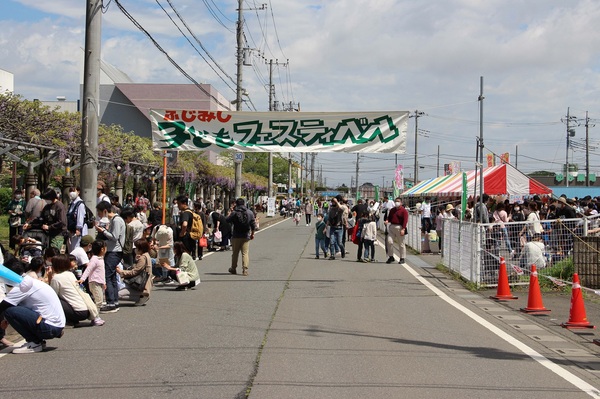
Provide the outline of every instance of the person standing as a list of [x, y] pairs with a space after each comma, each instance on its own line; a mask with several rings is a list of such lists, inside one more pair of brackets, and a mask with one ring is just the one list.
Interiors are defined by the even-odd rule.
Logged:
[[394, 261], [394, 241], [398, 242], [400, 259], [399, 264], [405, 263], [406, 250], [404, 240], [406, 232], [406, 228], [408, 221], [408, 211], [403, 207], [401, 198], [397, 197], [394, 202], [394, 208], [388, 210], [387, 217], [384, 222], [388, 226], [387, 249], [388, 260], [385, 262], [389, 264]]
[[58, 200], [58, 197], [56, 193], [53, 189], [47, 189], [41, 196], [46, 204], [40, 217], [29, 224], [24, 224], [24, 229], [27, 230], [30, 228], [41, 228], [44, 232], [48, 234], [50, 246], [56, 248], [59, 252], [64, 242], [64, 237], [66, 233], [67, 224], [65, 208], [62, 202]]
[[196, 240], [192, 239], [190, 235], [191, 228], [193, 221], [193, 213], [191, 209], [189, 209], [187, 196], [183, 195], [177, 196], [177, 206], [179, 210], [180, 214], [179, 221], [180, 223], [178, 227], [177, 241], [181, 241], [184, 245], [188, 253], [193, 253], [197, 244]]
[[249, 260], [249, 241], [254, 238], [254, 232], [256, 228], [254, 213], [245, 206], [245, 202], [243, 198], [238, 198], [235, 203], [235, 207], [228, 217], [226, 218], [226, 222], [233, 225], [232, 240], [232, 258], [231, 267], [228, 272], [232, 274], [237, 274], [236, 270], [238, 261], [240, 251], [242, 255], [242, 268], [244, 276], [248, 276]]
[[69, 253], [70, 253], [80, 246], [81, 238], [88, 234], [88, 228], [85, 222], [85, 217], [86, 211], [85, 204], [79, 196], [78, 190], [74, 187], [69, 188], [69, 198], [71, 202], [67, 212], [67, 228], [69, 235]]
[[316, 254], [315, 259], [319, 259], [320, 248], [324, 254], [324, 258], [327, 258], [328, 255], [326, 243], [326, 234], [325, 230], [326, 228], [326, 224], [323, 220], [323, 214], [317, 214], [317, 218], [315, 238], [315, 252]]
[[330, 229], [330, 260], [335, 260], [335, 254], [339, 252], [342, 258], [345, 258], [345, 248], [343, 244], [343, 237], [344, 233], [343, 226], [343, 214], [344, 212], [339, 203], [337, 198], [333, 198], [329, 210], [327, 224]]
[[304, 209], [306, 222], [306, 226], [310, 226], [311, 224], [312, 215], [313, 207], [309, 199], [305, 199]]
[[117, 268], [123, 257], [123, 253], [122, 244], [125, 240], [125, 235], [126, 227], [124, 219], [113, 212], [111, 202], [101, 201], [96, 205], [97, 216], [99, 220], [96, 222], [97, 238], [105, 241], [106, 245], [106, 253], [104, 257], [106, 285], [106, 300], [107, 304], [101, 308], [101, 313], [111, 313], [119, 311], [118, 302]]
[[[8, 203], [7, 207], [7, 211], [9, 215], [9, 237], [13, 237], [16, 235], [22, 235], [23, 231], [23, 227], [25, 220], [24, 216], [26, 207], [26, 203], [22, 196], [22, 192], [19, 188], [14, 191], [13, 199]], [[14, 245], [11, 240], [10, 248], [14, 250]]]
[[31, 190], [29, 199], [26, 204], [25, 211], [26, 223], [28, 223], [35, 219], [38, 219], [41, 215], [43, 209], [45, 205], [44, 201], [40, 197], [40, 190], [36, 188]]

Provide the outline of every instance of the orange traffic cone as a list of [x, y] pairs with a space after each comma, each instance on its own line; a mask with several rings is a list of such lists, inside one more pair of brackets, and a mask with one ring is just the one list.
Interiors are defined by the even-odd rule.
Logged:
[[566, 328], [572, 329], [583, 328], [595, 328], [587, 319], [584, 303], [581, 291], [580, 281], [577, 273], [573, 273], [573, 277], [572, 294], [569, 321], [560, 325]]
[[491, 299], [502, 300], [511, 300], [518, 299], [518, 297], [513, 296], [510, 291], [510, 288], [508, 282], [508, 278], [505, 261], [503, 257], [500, 257], [500, 262], [498, 279], [497, 296], [490, 296]]
[[527, 307], [519, 309], [524, 312], [533, 314], [550, 312], [550, 310], [544, 307], [542, 299], [541, 292], [538, 279], [538, 274], [534, 263], [531, 267], [530, 280], [529, 287], [528, 300]]

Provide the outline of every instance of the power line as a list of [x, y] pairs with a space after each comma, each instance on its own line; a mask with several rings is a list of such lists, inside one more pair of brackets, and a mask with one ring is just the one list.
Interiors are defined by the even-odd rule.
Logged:
[[[155, 0], [156, 2], [179, 31], [182, 35], [194, 49], [197, 53], [224, 83], [235, 93], [235, 90], [215, 69], [208, 61], [198, 50], [187, 36], [181, 29], [169, 14], [165, 8], [160, 4], [159, 0]], [[226, 73], [223, 69], [215, 60], [199, 40], [194, 34], [186, 23], [172, 4], [170, 0], [166, 0], [175, 13], [179, 19], [186, 28], [191, 35], [217, 67], [219, 68], [232, 83], [235, 84], [235, 82], [231, 76]]]
[[205, 89], [190, 75], [181, 67], [177, 63], [160, 45], [152, 36], [148, 31], [141, 26], [122, 5], [119, 0], [114, 0], [116, 4], [123, 14], [142, 32], [147, 36], [154, 45], [168, 60], [173, 66], [205, 94], [214, 100], [218, 104], [224, 108], [229, 109], [230, 105], [223, 104], [220, 100]]

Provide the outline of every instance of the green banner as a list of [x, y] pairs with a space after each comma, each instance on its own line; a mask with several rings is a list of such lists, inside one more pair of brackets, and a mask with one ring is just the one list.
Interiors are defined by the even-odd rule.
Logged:
[[247, 112], [184, 110], [150, 110], [153, 144], [154, 150], [191, 151], [211, 150], [218, 152], [229, 149], [250, 152], [340, 152], [405, 153], [408, 115], [407, 111], [387, 112], [348, 112], [344, 113], [308, 112], [289, 113], [277, 112]]

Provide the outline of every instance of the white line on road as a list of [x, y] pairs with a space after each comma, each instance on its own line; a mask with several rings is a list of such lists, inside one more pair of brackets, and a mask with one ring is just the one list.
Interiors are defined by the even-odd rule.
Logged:
[[553, 362], [527, 345], [510, 335], [449, 297], [445, 293], [421, 276], [411, 267], [406, 264], [402, 266], [420, 282], [447, 303], [463, 313], [482, 326], [536, 361], [582, 391], [595, 398], [600, 398], [600, 391], [596, 388], [567, 370]]

